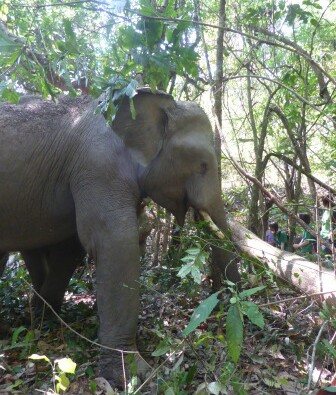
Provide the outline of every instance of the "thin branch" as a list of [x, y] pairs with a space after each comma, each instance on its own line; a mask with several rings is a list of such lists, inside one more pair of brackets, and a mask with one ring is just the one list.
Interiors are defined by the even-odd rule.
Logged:
[[326, 71], [317, 63], [310, 57], [308, 53], [295, 43], [278, 34], [274, 34], [270, 32], [265, 29], [260, 28], [252, 27], [251, 28], [259, 32], [275, 39], [286, 44], [279, 44], [278, 42], [260, 38], [255, 35], [246, 33], [238, 30], [226, 27], [208, 23], [203, 22], [199, 22], [191, 19], [187, 19], [171, 18], [155, 16], [149, 16], [130, 9], [126, 9], [127, 11], [140, 17], [146, 19], [170, 22], [196, 24], [206, 27], [222, 30], [243, 36], [244, 37], [249, 38], [262, 44], [266, 44], [284, 49], [288, 51], [298, 55], [302, 57], [310, 63], [313, 68], [317, 70], [323, 74], [336, 86], [336, 80]]
[[132, 351], [113, 348], [99, 343], [91, 340], [88, 338], [82, 335], [74, 329], [62, 319], [47, 301], [33, 288], [29, 282], [27, 282], [24, 278], [22, 279], [26, 286], [31, 289], [31, 290], [51, 311], [62, 324], [72, 332], [84, 340], [91, 344], [96, 346], [107, 350], [114, 351], [122, 353], [135, 354], [139, 354], [139, 352], [137, 351]]
[[283, 154], [273, 153], [269, 153], [264, 159], [265, 163], [271, 156], [276, 157], [282, 160], [297, 170], [302, 172], [307, 178], [309, 178], [316, 183], [328, 191], [336, 195], [336, 189], [333, 188], [326, 184], [322, 181], [317, 178], [300, 166], [296, 164], [290, 159], [284, 155]]
[[313, 346], [313, 350], [311, 358], [311, 363], [309, 369], [308, 382], [307, 387], [308, 392], [309, 390], [311, 385], [313, 370], [314, 372], [314, 363], [317, 345], [323, 332], [324, 328], [329, 322], [329, 320], [325, 321], [324, 321], [322, 325], [314, 342]]
[[315, 105], [311, 103], [298, 93], [284, 84], [279, 81], [273, 79], [269, 77], [257, 75], [232, 75], [234, 76], [230, 76], [226, 77], [224, 81], [235, 80], [233, 79], [249, 78], [253, 78], [267, 80], [280, 86], [284, 88], [290, 92], [300, 100], [308, 105], [314, 109], [318, 112], [322, 114], [326, 117], [332, 122], [334, 122], [333, 118], [328, 115], [328, 114], [321, 110]]

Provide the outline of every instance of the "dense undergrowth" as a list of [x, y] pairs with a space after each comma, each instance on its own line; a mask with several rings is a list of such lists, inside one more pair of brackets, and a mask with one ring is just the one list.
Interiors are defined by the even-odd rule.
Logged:
[[[179, 267], [167, 266], [172, 257], [159, 266], [151, 267], [151, 257], [146, 255], [142, 261], [141, 290], [141, 311], [139, 319], [138, 346], [143, 356], [153, 367], [153, 374], [146, 385], [137, 390], [139, 386], [135, 379], [130, 382], [127, 389], [128, 394], [238, 394], [308, 394], [308, 382], [311, 389], [325, 385], [335, 371], [335, 349], [332, 345], [336, 322], [310, 298], [298, 298], [298, 292], [276, 278], [264, 267], [241, 258], [238, 262], [243, 276], [243, 292], [239, 293], [232, 284], [226, 284], [217, 295], [214, 303], [206, 261], [208, 257], [205, 245], [199, 237], [195, 235], [193, 245], [186, 247], [178, 257]], [[98, 325], [94, 291], [94, 266], [89, 264], [79, 268], [71, 282], [61, 316], [52, 320], [33, 322], [29, 301], [32, 294], [28, 276], [19, 255], [9, 265], [0, 284], [1, 316], [0, 394], [36, 394], [40, 393], [97, 394], [115, 394], [104, 379], [96, 377], [96, 364], [100, 348], [87, 340], [96, 341]], [[196, 322], [197, 329], [190, 327], [194, 311], [201, 305], [200, 322]], [[246, 309], [250, 306], [253, 311], [247, 314]], [[315, 368], [310, 371], [313, 362]]]

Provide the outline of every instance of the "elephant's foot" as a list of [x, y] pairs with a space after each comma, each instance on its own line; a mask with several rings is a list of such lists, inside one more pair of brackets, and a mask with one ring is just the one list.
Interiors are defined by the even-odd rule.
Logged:
[[152, 368], [141, 356], [139, 352], [128, 352], [106, 351], [106, 350], [102, 352], [99, 365], [100, 375], [106, 379], [114, 386], [119, 389], [124, 389], [128, 382], [135, 376], [139, 378], [140, 382], [144, 382], [149, 375]]

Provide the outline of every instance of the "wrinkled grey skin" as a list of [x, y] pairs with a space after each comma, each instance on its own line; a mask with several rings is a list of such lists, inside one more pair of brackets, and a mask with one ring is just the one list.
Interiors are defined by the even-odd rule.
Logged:
[[[113, 123], [113, 131], [102, 115], [93, 115], [98, 102], [84, 96], [73, 99], [61, 97], [57, 104], [36, 99], [16, 106], [7, 103], [0, 106], [0, 272], [8, 251], [21, 251], [28, 267], [34, 286], [49, 303], [59, 309], [67, 285], [75, 267], [86, 252], [92, 256], [97, 265], [97, 300], [100, 323], [99, 340], [107, 347], [126, 350], [136, 350], [135, 340], [139, 305], [139, 245], [137, 209], [143, 197], [148, 196], [174, 214], [181, 226], [188, 206], [207, 211], [218, 226], [226, 232], [227, 226], [217, 176], [217, 170], [210, 123], [203, 111], [195, 104], [187, 102], [176, 102], [167, 94], [153, 94], [140, 90], [134, 100], [137, 116], [133, 121], [126, 100]], [[100, 362], [101, 374], [117, 385], [122, 385], [121, 353], [103, 350]], [[217, 249], [214, 255], [217, 264], [231, 281], [238, 282], [239, 276], [236, 265], [231, 262], [231, 255]]]

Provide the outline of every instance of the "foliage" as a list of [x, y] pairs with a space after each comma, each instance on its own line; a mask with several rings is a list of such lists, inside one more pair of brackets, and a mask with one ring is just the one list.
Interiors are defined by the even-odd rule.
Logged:
[[180, 260], [187, 263], [182, 265], [177, 274], [177, 276], [183, 279], [189, 274], [197, 284], [201, 284], [202, 278], [202, 274], [204, 271], [204, 265], [206, 264], [209, 257], [209, 253], [203, 249], [198, 243], [192, 248], [190, 248], [185, 251], [185, 256]]
[[[104, 85], [110, 85], [113, 79], [131, 79], [141, 74], [142, 83], [149, 85], [154, 91], [158, 88], [166, 90], [171, 79], [177, 75], [196, 78], [199, 71], [197, 65], [198, 55], [190, 38], [194, 29], [186, 20], [192, 19], [193, 9], [189, 3], [176, 9], [171, 2], [166, 6], [153, 7], [147, 0], [142, 0], [133, 5], [133, 9], [116, 9], [113, 3], [102, 8], [97, 5], [88, 8], [84, 2], [75, 2], [68, 5], [52, 4], [42, 1], [37, 8], [31, 0], [27, 0], [24, 6], [17, 0], [9, 4], [5, 2], [1, 8], [1, 19], [5, 27], [0, 32], [0, 47], [1, 57], [0, 66], [3, 87], [0, 91], [4, 100], [18, 101], [17, 91], [26, 90], [54, 96], [58, 89], [66, 90], [75, 95], [74, 83], [84, 79], [86, 85], [90, 84], [92, 93], [97, 94]], [[175, 23], [165, 23], [163, 19], [176, 18]]]
[[67, 374], [75, 374], [76, 364], [69, 358], [56, 359], [53, 363], [49, 358], [44, 355], [33, 354], [28, 358], [34, 361], [43, 361], [47, 362], [50, 366], [52, 370], [53, 381], [54, 385], [54, 392], [57, 394], [66, 391], [70, 384]]
[[[239, 293], [232, 287], [235, 284], [229, 284], [231, 285], [229, 289], [234, 295], [230, 300], [230, 304], [226, 319], [226, 331], [228, 346], [228, 352], [234, 362], [237, 363], [240, 355], [243, 341], [243, 315], [246, 315], [251, 322], [261, 328], [264, 328], [264, 321], [257, 305], [254, 303], [248, 301], [244, 301], [245, 298], [254, 294], [265, 288], [264, 286], [243, 291]], [[197, 326], [208, 318], [210, 314], [219, 302], [217, 298], [219, 291], [209, 297], [194, 311], [189, 324], [183, 332], [185, 336], [192, 332]]]
[[[172, 273], [176, 273], [176, 269], [164, 266], [149, 270], [148, 263], [142, 267], [142, 297], [139, 334], [140, 350], [156, 366], [160, 366], [155, 379], [159, 391], [169, 394], [212, 393], [230, 393], [240, 395], [248, 393], [251, 388], [271, 392], [278, 388], [286, 388], [291, 384], [303, 389], [305, 384], [301, 383], [304, 359], [316, 336], [316, 329], [312, 322], [318, 322], [318, 309], [308, 300], [298, 300], [290, 304], [278, 304], [279, 298], [284, 299], [297, 294], [284, 283], [278, 283], [273, 279], [269, 280], [265, 271], [259, 279], [269, 285], [264, 290], [258, 286], [250, 289], [245, 276], [243, 285], [244, 291], [239, 291], [231, 284], [227, 284], [226, 291], [211, 296], [208, 280], [199, 285], [189, 275], [183, 280], [184, 284], [170, 281]], [[94, 367], [99, 352], [82, 339], [58, 322], [58, 325], [44, 325], [43, 330], [28, 331], [22, 324], [15, 327], [9, 335], [8, 343], [4, 343], [0, 365], [6, 369], [6, 377], [11, 377], [12, 385], [5, 384], [0, 374], [0, 390], [27, 392], [33, 386], [46, 392], [51, 385], [56, 392], [57, 376], [62, 377], [54, 361], [67, 354], [77, 365], [75, 375], [64, 372], [70, 383], [67, 394], [79, 394], [79, 388], [85, 388], [85, 394], [106, 391], [99, 380], [95, 378]], [[89, 308], [84, 309], [78, 302], [78, 298], [92, 305], [92, 286], [83, 287], [82, 281], [87, 279], [87, 269], [80, 268], [72, 280], [71, 291], [78, 294], [67, 297], [62, 316], [64, 320], [88, 338], [95, 339], [97, 331], [96, 312]], [[322, 341], [318, 354], [330, 362], [333, 354]], [[27, 363], [29, 355], [37, 352], [43, 360], [33, 362], [37, 369], [32, 371], [32, 362]], [[320, 317], [334, 326], [330, 313], [326, 308]], [[15, 297], [17, 289], [7, 283], [7, 293]], [[128, 385], [129, 393], [135, 392], [138, 385], [132, 380]], [[267, 302], [268, 306], [263, 308], [263, 322], [256, 307]], [[239, 327], [244, 329], [243, 347], [239, 344]], [[2, 315], [10, 315], [11, 304], [3, 306]], [[182, 335], [186, 329], [196, 325], [186, 337]], [[50, 360], [46, 369], [43, 355]], [[241, 351], [237, 364], [232, 360]], [[301, 311], [307, 309], [310, 313], [302, 315]], [[14, 280], [13, 271], [7, 270]], [[231, 308], [233, 318], [229, 318]], [[279, 376], [279, 370], [285, 373]], [[199, 319], [196, 323], [192, 317]], [[260, 271], [265, 269], [256, 267]]]

